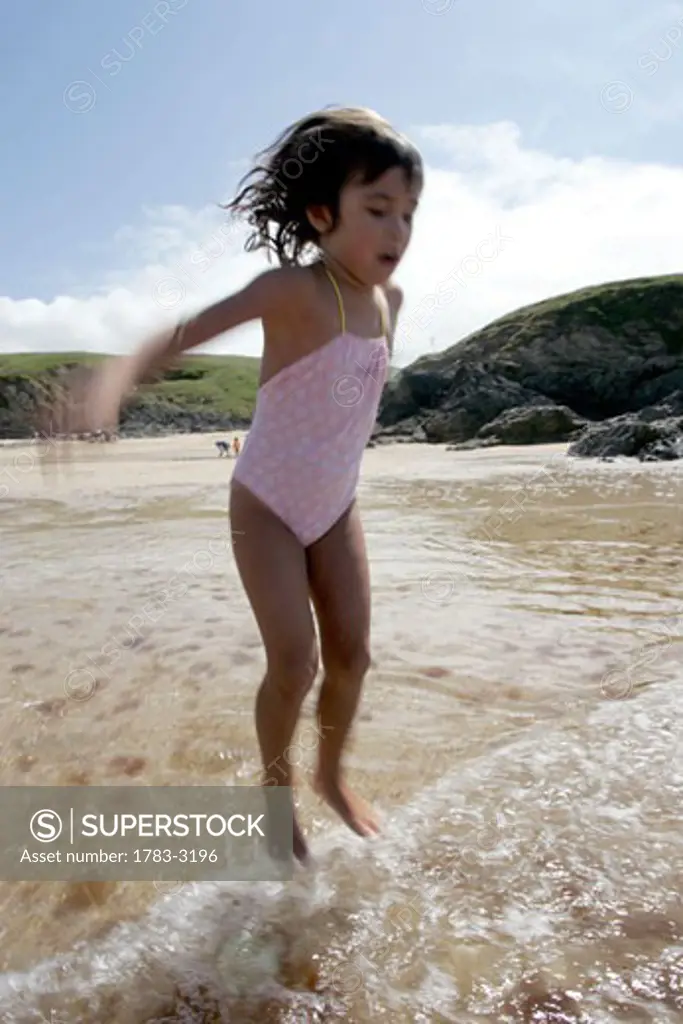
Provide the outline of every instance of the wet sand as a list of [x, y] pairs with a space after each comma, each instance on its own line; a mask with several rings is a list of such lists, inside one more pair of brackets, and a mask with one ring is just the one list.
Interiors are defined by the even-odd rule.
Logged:
[[[385, 816], [385, 836], [371, 845], [344, 834], [305, 783], [315, 736], [309, 700], [300, 737], [302, 819], [323, 861], [315, 895], [260, 897], [253, 915], [263, 942], [284, 933], [291, 967], [254, 965], [246, 954], [202, 953], [219, 1008], [234, 1020], [333, 1020], [338, 1012], [351, 1021], [664, 1021], [680, 1019], [683, 856], [679, 822], [683, 750], [679, 723], [683, 617], [683, 466], [569, 461], [562, 446], [456, 453], [437, 447], [395, 445], [366, 452], [360, 494], [373, 576], [373, 663], [349, 760], [349, 780]], [[43, 449], [20, 445], [0, 447], [3, 615], [0, 624], [1, 777], [2, 785], [245, 785], [259, 781], [252, 705], [264, 664], [258, 634], [232, 562], [227, 507], [232, 460], [218, 458], [210, 435]], [[221, 914], [235, 887], [205, 903], [207, 889], [172, 898], [150, 883], [0, 883], [2, 970], [22, 972], [83, 942], [73, 977], [16, 975], [2, 1019], [28, 1022], [39, 1005], [65, 1021], [141, 1021], [162, 1014], [183, 974], [170, 966], [171, 924], [149, 924], [152, 904], [171, 917], [188, 914], [187, 938], [234, 935]], [[120, 922], [129, 922], [155, 951], [155, 998], [115, 964]], [[107, 941], [105, 979], [92, 977], [94, 951]]]

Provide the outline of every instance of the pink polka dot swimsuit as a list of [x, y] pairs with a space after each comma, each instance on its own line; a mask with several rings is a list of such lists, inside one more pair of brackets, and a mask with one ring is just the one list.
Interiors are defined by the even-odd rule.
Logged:
[[293, 532], [305, 548], [319, 539], [340, 519], [355, 498], [362, 457], [376, 420], [380, 398], [387, 376], [389, 357], [386, 336], [369, 340], [346, 332], [344, 307], [337, 283], [328, 271], [340, 307], [341, 333], [327, 343], [281, 370], [259, 388], [252, 425], [237, 461], [233, 477], [263, 503]]

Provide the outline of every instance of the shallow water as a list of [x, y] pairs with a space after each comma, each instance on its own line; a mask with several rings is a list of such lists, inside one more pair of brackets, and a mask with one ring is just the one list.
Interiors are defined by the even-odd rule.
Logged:
[[[316, 870], [289, 883], [190, 883], [179, 889], [144, 883], [0, 883], [0, 1009], [7, 1024], [174, 1021], [527, 1022], [670, 1022], [683, 1015], [683, 847], [679, 819], [683, 778], [683, 645], [683, 466], [568, 461], [560, 449], [500, 449], [462, 454], [423, 446], [392, 446], [367, 452], [360, 494], [374, 579], [373, 665], [348, 762], [350, 780], [383, 814], [384, 832], [369, 844], [345, 832], [302, 784], [302, 815], [317, 858]], [[255, 784], [259, 778], [251, 708], [263, 661], [256, 630], [233, 566], [225, 508], [231, 463], [216, 458], [209, 438], [191, 437], [71, 448], [71, 459], [28, 457], [21, 447], [0, 448], [1, 498], [3, 612], [0, 627], [1, 774], [2, 785]], [[147, 613], [173, 577], [185, 583], [154, 617]], [[310, 763], [311, 701], [300, 736], [302, 771]]]

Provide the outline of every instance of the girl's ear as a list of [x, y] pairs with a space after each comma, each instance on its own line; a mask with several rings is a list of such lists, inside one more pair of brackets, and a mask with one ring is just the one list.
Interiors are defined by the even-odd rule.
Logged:
[[309, 222], [319, 235], [323, 235], [330, 231], [333, 225], [333, 219], [330, 211], [327, 206], [309, 206], [306, 210], [306, 215]]

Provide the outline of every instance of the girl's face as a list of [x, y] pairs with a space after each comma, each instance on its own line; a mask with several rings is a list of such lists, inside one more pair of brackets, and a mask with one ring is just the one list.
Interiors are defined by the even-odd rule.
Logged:
[[420, 197], [420, 186], [410, 186], [402, 169], [397, 167], [389, 170], [371, 184], [364, 184], [361, 179], [349, 182], [341, 192], [338, 223], [334, 230], [323, 233], [320, 246], [360, 281], [369, 286], [385, 283], [391, 276], [405, 253], [411, 237], [413, 217]]

